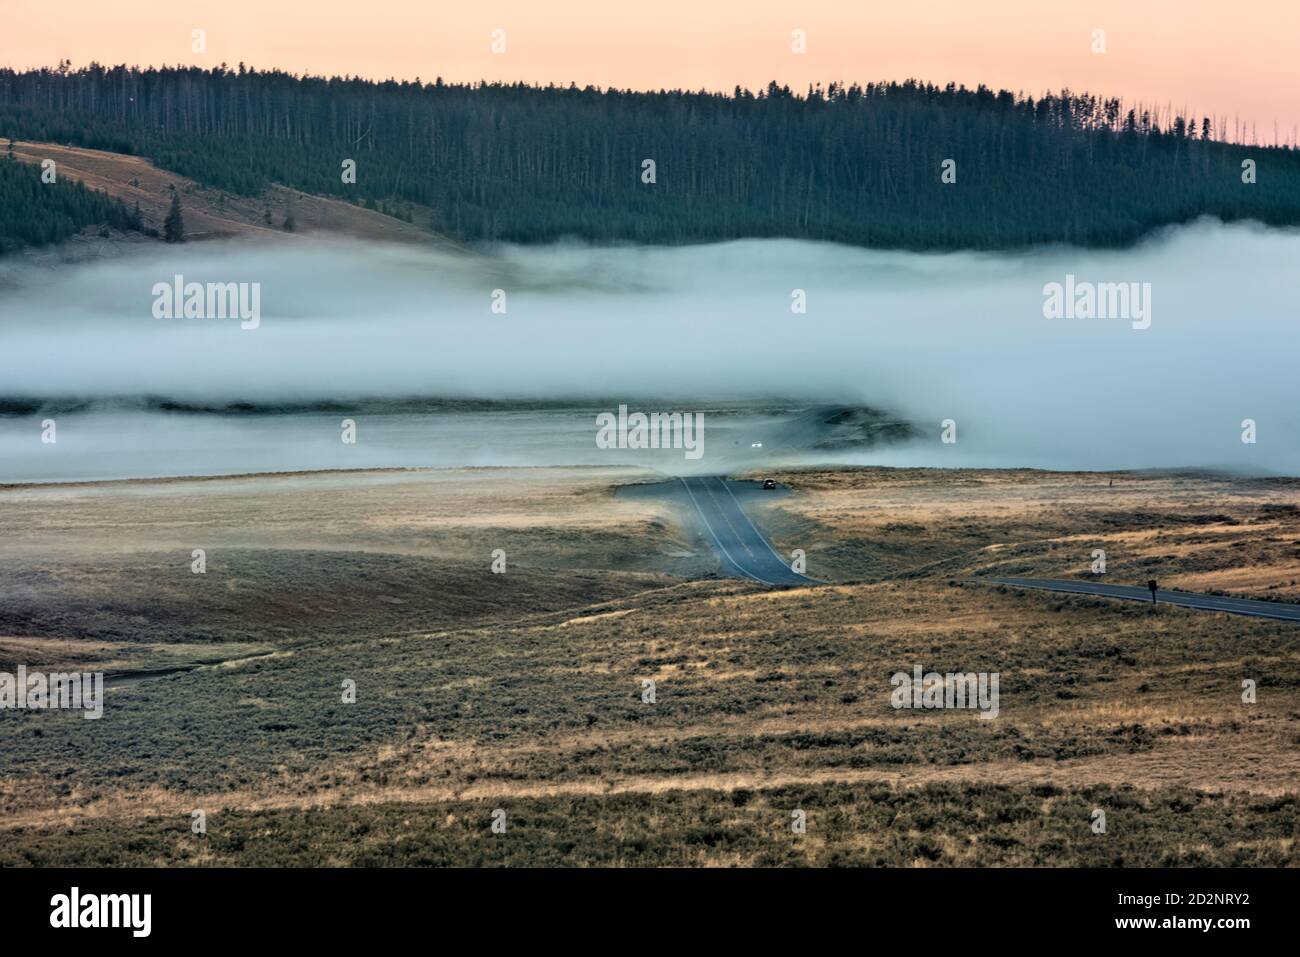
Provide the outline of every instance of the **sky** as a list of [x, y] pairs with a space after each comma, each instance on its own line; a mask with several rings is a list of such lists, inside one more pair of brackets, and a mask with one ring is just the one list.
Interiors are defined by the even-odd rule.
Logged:
[[[756, 89], [771, 80], [803, 90], [812, 82], [918, 78], [941, 83], [985, 84], [1035, 94], [1066, 87], [1211, 116], [1229, 137], [1250, 140], [1291, 142], [1300, 121], [1300, 3], [1294, 0], [984, 0], [908, 0], [888, 3], [845, 0], [479, 0], [187, 0], [1, 0], [0, 5], [0, 64], [17, 68], [56, 64], [59, 60], [150, 65], [240, 63], [303, 72], [450, 81], [496, 80], [646, 88]], [[193, 30], [205, 30], [206, 52], [192, 52]], [[804, 30], [806, 53], [792, 51], [794, 30]], [[1095, 30], [1104, 30], [1105, 52], [1093, 52]], [[504, 31], [504, 51], [492, 51], [495, 30]], [[1244, 125], [1234, 136], [1234, 116]]]

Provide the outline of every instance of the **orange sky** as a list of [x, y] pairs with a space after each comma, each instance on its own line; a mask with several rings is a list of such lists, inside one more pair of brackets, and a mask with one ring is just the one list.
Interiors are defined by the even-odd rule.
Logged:
[[[1006, 87], [1036, 93], [1065, 86], [1255, 122], [1260, 140], [1273, 142], [1275, 122], [1282, 140], [1290, 141], [1300, 120], [1300, 0], [886, 0], [457, 0], [21, 0], [0, 0], [0, 63], [20, 68], [59, 61], [154, 64], [239, 62], [321, 73], [353, 73], [374, 77], [521, 80], [638, 87], [755, 88], [773, 79], [804, 89], [810, 81], [919, 78]], [[1107, 53], [1094, 55], [1090, 48], [1093, 28], [1105, 29]], [[191, 30], [206, 30], [207, 54], [191, 53]], [[806, 30], [807, 54], [791, 53], [791, 30]], [[506, 53], [491, 53], [491, 32], [505, 30]]]

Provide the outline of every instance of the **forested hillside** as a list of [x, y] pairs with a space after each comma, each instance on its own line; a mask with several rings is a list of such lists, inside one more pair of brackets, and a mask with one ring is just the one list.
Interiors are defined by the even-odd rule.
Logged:
[[81, 183], [63, 178], [50, 183], [41, 182], [41, 169], [16, 161], [7, 151], [0, 154], [0, 255], [28, 245], [39, 246], [68, 239], [88, 226], [108, 226], [124, 230], [139, 230], [143, 227], [138, 213], [125, 207], [121, 202], [86, 188]]
[[[1280, 224], [1300, 224], [1300, 151], [1218, 142], [1210, 119], [1166, 115], [1081, 93], [1029, 98], [1002, 91], [897, 83], [829, 87], [799, 95], [773, 85], [758, 93], [637, 92], [490, 84], [462, 85], [308, 77], [246, 69], [92, 67], [74, 70], [64, 63], [58, 70], [0, 71], [0, 135], [146, 155], [159, 166], [234, 193], [255, 196], [272, 181], [313, 193], [344, 197], [405, 217], [407, 203], [434, 209], [434, 228], [457, 238], [542, 241], [570, 235], [595, 240], [674, 242], [750, 236], [794, 236], [919, 249], [1002, 248], [1052, 241], [1097, 245], [1123, 244], [1158, 226], [1208, 214]], [[1242, 183], [1242, 160], [1257, 163], [1257, 183]], [[955, 183], [941, 182], [941, 163], [955, 160]], [[347, 159], [356, 160], [355, 185], [340, 176]], [[655, 183], [643, 182], [643, 160], [655, 162]]]

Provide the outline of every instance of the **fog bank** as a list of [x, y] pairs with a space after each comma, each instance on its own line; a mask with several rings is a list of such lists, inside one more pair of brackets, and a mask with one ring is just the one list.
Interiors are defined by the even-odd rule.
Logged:
[[[883, 408], [915, 424], [926, 437], [893, 449], [837, 458], [895, 463], [1083, 468], [1217, 466], [1300, 474], [1300, 386], [1294, 369], [1300, 312], [1300, 233], [1201, 221], [1125, 251], [1049, 250], [1018, 254], [914, 254], [786, 240], [756, 240], [677, 248], [503, 247], [463, 256], [422, 249], [302, 242], [278, 245], [192, 244], [89, 265], [48, 268], [10, 264], [0, 270], [0, 398], [160, 396], [197, 404], [308, 402], [410, 396], [639, 403], [642, 408], [689, 409], [695, 403], [773, 396]], [[243, 330], [238, 319], [155, 319], [153, 286], [180, 273], [186, 281], [260, 283], [260, 325]], [[1069, 275], [1082, 282], [1150, 283], [1150, 328], [1135, 330], [1128, 319], [1045, 319], [1043, 287]], [[957, 423], [956, 445], [940, 442], [942, 419]], [[1241, 443], [1241, 422], [1257, 422], [1257, 443]], [[793, 290], [805, 290], [807, 313], [791, 312]], [[11, 415], [0, 429], [19, 427]]]

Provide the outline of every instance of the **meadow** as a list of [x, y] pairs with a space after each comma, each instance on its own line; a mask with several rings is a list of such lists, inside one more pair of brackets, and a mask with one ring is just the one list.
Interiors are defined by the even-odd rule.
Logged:
[[[459, 865], [1294, 866], [1300, 767], [1300, 660], [1292, 624], [1017, 590], [980, 582], [988, 574], [1087, 575], [1092, 547], [1107, 548], [1113, 582], [1158, 575], [1165, 584], [1290, 598], [1300, 485], [1214, 476], [853, 469], [780, 474], [791, 493], [752, 510], [782, 552], [802, 546], [823, 587], [773, 590], [717, 576], [698, 527], [651, 496], [615, 496], [617, 487], [654, 477], [627, 470], [578, 469], [368, 473], [3, 488], [0, 670], [16, 663], [107, 671], [110, 685], [102, 721], [52, 711], [0, 713], [0, 864]], [[889, 675], [918, 664], [927, 670], [1001, 674], [1000, 716], [987, 722], [971, 711], [894, 710]], [[206, 545], [207, 573], [191, 572], [191, 549]], [[490, 571], [494, 547], [507, 553], [505, 574]], [[206, 834], [191, 832], [192, 811], [206, 812]], [[506, 833], [490, 830], [495, 809], [506, 811]], [[1242, 701], [1242, 680], [1256, 682], [1257, 701]], [[791, 813], [804, 811], [807, 831], [794, 833]], [[1106, 833], [1091, 828], [1096, 809], [1106, 812]], [[343, 702], [345, 681], [356, 682], [356, 703]]]

